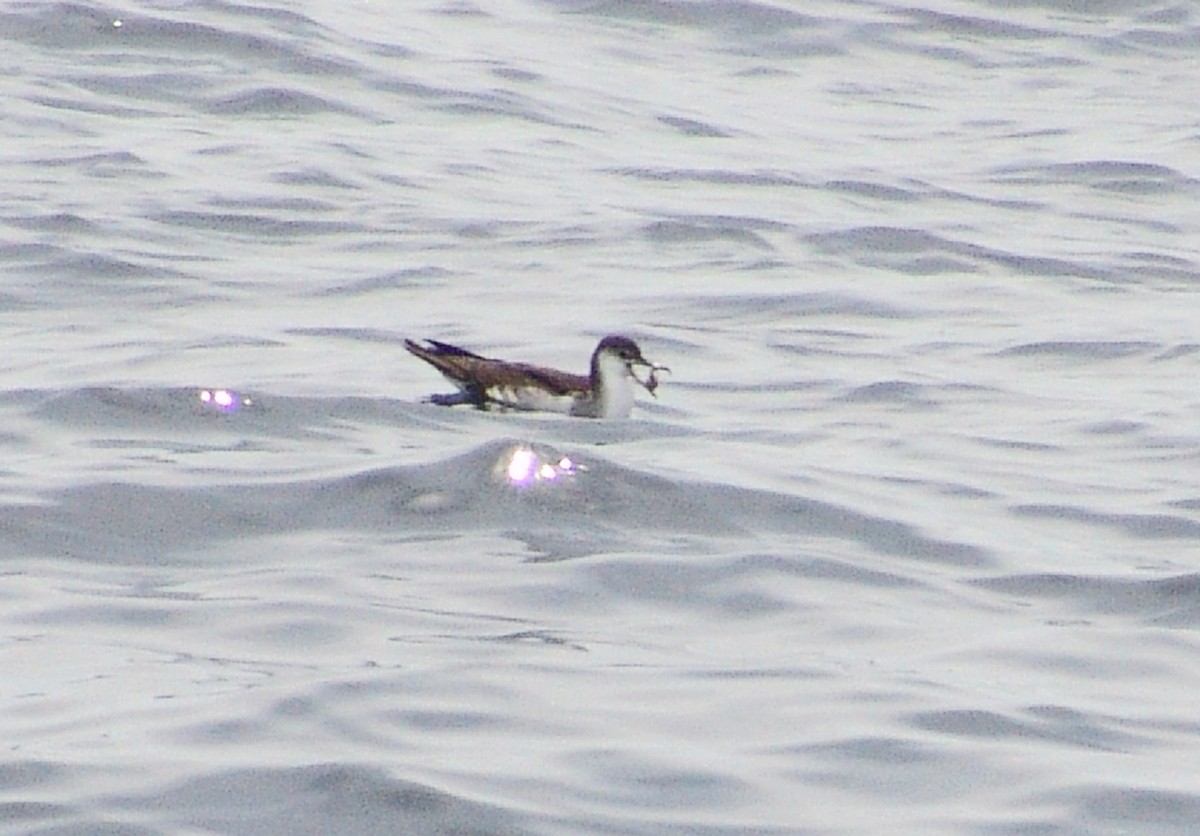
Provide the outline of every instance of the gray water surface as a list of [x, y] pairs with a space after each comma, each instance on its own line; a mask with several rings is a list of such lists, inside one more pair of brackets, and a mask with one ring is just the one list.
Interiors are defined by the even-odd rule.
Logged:
[[[0, 6], [0, 115], [4, 128], [0, 221], [0, 832], [18, 834], [664, 834], [1187, 834], [1200, 822], [1200, 395], [1199, 12], [1174, 2], [665, 2], [250, 2], [8, 3]], [[442, 409], [420, 402], [447, 384], [402, 349], [404, 337], [444, 339], [483, 353], [583, 371], [597, 339], [625, 332], [673, 373], [621, 423]], [[514, 477], [514, 457], [551, 468], [529, 485]]]

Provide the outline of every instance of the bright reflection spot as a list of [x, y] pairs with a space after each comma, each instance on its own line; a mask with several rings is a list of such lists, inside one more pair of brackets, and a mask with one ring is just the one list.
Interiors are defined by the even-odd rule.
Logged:
[[507, 470], [509, 481], [515, 484], [526, 484], [530, 483], [536, 461], [536, 457], [532, 449], [524, 448], [514, 450]]
[[221, 412], [232, 412], [244, 406], [249, 406], [253, 403], [249, 397], [242, 397], [232, 390], [222, 389], [206, 390], [199, 391], [199, 398], [202, 404], [212, 407]]
[[511, 485], [519, 487], [529, 487], [539, 483], [551, 483], [576, 473], [578, 469], [574, 462], [568, 457], [554, 453], [544, 456], [529, 446], [521, 446], [513, 449], [508, 457], [507, 465], [504, 469], [507, 480]]

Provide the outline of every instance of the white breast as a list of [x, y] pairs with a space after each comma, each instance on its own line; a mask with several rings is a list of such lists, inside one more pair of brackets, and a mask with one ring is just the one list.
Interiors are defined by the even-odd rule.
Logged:
[[630, 417], [635, 401], [633, 383], [626, 363], [616, 356], [606, 355], [600, 357], [599, 373], [601, 380], [599, 398], [582, 401], [572, 410], [571, 414], [610, 419]]

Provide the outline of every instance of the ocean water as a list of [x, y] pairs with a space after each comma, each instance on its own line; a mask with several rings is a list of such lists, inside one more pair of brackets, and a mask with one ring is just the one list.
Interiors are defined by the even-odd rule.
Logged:
[[[9, 834], [1092, 834], [1189, 834], [1200, 824], [1200, 114], [1200, 9], [1187, 2], [932, 0], [914, 3], [618, 0], [31, 2], [0, 4], [0, 330], [0, 833]], [[403, 338], [437, 337], [485, 353], [582, 371], [598, 338], [627, 332], [671, 372], [626, 422], [443, 409], [420, 402], [446, 384], [402, 349]]]

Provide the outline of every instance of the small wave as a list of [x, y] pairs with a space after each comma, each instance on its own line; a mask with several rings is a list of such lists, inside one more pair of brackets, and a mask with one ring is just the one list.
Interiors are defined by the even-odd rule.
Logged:
[[292, 88], [260, 87], [223, 96], [209, 101], [206, 109], [213, 114], [231, 115], [304, 116], [323, 113], [335, 113], [356, 115], [365, 118], [366, 114], [335, 99]]
[[1153, 540], [1168, 539], [1200, 539], [1200, 521], [1174, 515], [1158, 514], [1132, 514], [1102, 513], [1065, 505], [1029, 504], [1013, 507], [1012, 512], [1020, 516], [1068, 521], [1119, 529], [1137, 538]]
[[[456, 457], [431, 464], [383, 468], [321, 479], [174, 487], [119, 482], [77, 486], [47, 496], [41, 505], [0, 507], [11, 545], [39, 553], [71, 554], [84, 559], [159, 562], [167, 552], [188, 553], [217, 542], [310, 529], [395, 531], [407, 533], [468, 534], [483, 530], [502, 533], [524, 542], [541, 560], [644, 548], [648, 537], [662, 540], [682, 536], [753, 538], [761, 534], [830, 537], [852, 540], [870, 551], [920, 561], [979, 567], [989, 560], [977, 547], [929, 538], [908, 525], [820, 501], [714, 483], [692, 483], [627, 469], [592, 454], [566, 455], [544, 445], [509, 439], [488, 442]], [[145, 399], [135, 406], [118, 392], [100, 391], [86, 397], [87, 420], [96, 421], [95, 405], [105, 405], [111, 422], [137, 408], [145, 423]], [[195, 423], [200, 406], [183, 406], [164, 394], [154, 421], [165, 424]], [[61, 420], [80, 422], [78, 397], [43, 406]], [[253, 424], [238, 422], [239, 445]], [[315, 433], [300, 420], [297, 432]]]
[[1200, 574], [1186, 574], [1150, 579], [1041, 573], [1037, 574], [1023, 574], [976, 580], [971, 584], [1011, 597], [1060, 600], [1072, 605], [1080, 612], [1091, 614], [1113, 614], [1131, 617], [1145, 622], [1178, 627], [1194, 627], [1200, 624]]
[[1040, 341], [1012, 347], [996, 352], [997, 356], [1038, 357], [1055, 357], [1061, 359], [1104, 361], [1149, 354], [1162, 349], [1154, 343], [1130, 341]]
[[[323, 764], [294, 768], [270, 768], [234, 769], [195, 775], [175, 784], [136, 795], [113, 796], [98, 802], [104, 813], [119, 815], [154, 810], [164, 830], [199, 830], [228, 833], [358, 834], [385, 833], [476, 833], [515, 834], [527, 832], [514, 813], [422, 784], [396, 778], [379, 769], [343, 764]], [[93, 822], [96, 828], [107, 829], [107, 814]]]
[[1088, 278], [1112, 278], [1112, 271], [1084, 263], [1058, 258], [1009, 253], [975, 244], [956, 241], [925, 230], [897, 227], [860, 227], [851, 229], [808, 235], [807, 240], [821, 252], [850, 257], [864, 264], [886, 267], [917, 275], [939, 272], [975, 272], [991, 265], [1001, 265], [1011, 272], [1042, 276], [1070, 276]]
[[1048, 183], [1073, 184], [1103, 191], [1160, 195], [1176, 193], [1186, 194], [1195, 193], [1200, 181], [1170, 167], [1151, 163], [1127, 161], [1095, 160], [1089, 161], [1003, 168], [998, 171], [1001, 178], [1009, 182], [1043, 185]]

